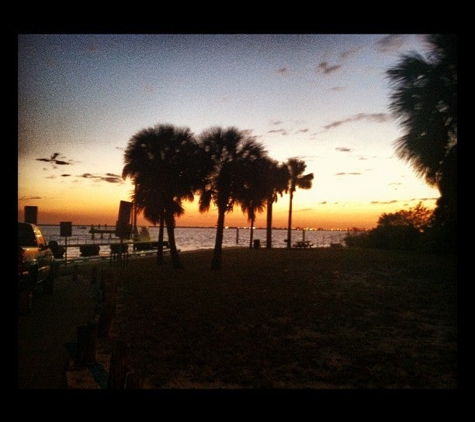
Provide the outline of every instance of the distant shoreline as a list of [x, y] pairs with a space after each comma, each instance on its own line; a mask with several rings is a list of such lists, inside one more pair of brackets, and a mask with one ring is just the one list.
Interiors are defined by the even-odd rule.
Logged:
[[[341, 231], [345, 232], [352, 231], [364, 231], [364, 229], [359, 229], [355, 230], [355, 228], [348, 229], [336, 228], [327, 229], [323, 228], [306, 228], [296, 227], [291, 230], [304, 231]], [[114, 228], [116, 225], [102, 224], [73, 224], [72, 227], [78, 227], [90, 229], [91, 227], [98, 228]], [[215, 229], [218, 227], [210, 226], [176, 226], [175, 229]], [[236, 229], [249, 230], [251, 227], [226, 226], [225, 229]], [[60, 224], [40, 223], [36, 224], [41, 227], [44, 226], [60, 226]], [[142, 227], [142, 226], [158, 228], [158, 226], [154, 225], [139, 224], [137, 227]], [[272, 227], [272, 230], [287, 230], [287, 227]], [[254, 227], [254, 230], [266, 230], [266, 227]]]

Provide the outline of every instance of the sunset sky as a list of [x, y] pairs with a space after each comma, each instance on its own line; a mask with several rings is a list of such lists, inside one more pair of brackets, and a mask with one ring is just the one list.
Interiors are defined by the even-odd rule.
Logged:
[[[424, 54], [427, 47], [422, 34], [225, 34], [19, 34], [18, 39], [18, 220], [24, 221], [24, 206], [38, 206], [38, 224], [58, 224], [64, 220], [76, 224], [116, 224], [120, 200], [130, 201], [132, 182], [121, 179], [124, 151], [131, 137], [142, 129], [161, 123], [190, 128], [196, 135], [213, 126], [234, 127], [250, 131], [276, 161], [284, 161], [294, 156], [306, 162], [306, 173], [314, 173], [313, 188], [296, 191], [293, 203], [293, 226], [317, 228], [373, 228], [382, 213], [390, 213], [422, 203], [432, 209], [440, 193], [417, 177], [409, 165], [396, 157], [393, 143], [404, 131], [389, 114], [390, 87], [385, 72], [397, 62], [403, 53], [417, 51]], [[178, 226], [215, 226], [217, 217], [216, 209], [200, 215], [197, 200], [186, 205], [185, 215], [176, 221]], [[289, 197], [285, 194], [274, 206], [273, 226], [286, 228]], [[226, 216], [225, 225], [243, 227], [249, 224], [239, 207]], [[264, 212], [255, 221], [257, 227], [266, 226]], [[139, 224], [150, 224], [140, 218]]]

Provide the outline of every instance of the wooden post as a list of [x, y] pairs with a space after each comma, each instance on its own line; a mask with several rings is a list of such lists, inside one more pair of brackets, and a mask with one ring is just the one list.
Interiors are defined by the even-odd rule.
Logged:
[[74, 264], [73, 268], [72, 277], [73, 281], [77, 281], [78, 279], [78, 273], [79, 269], [78, 264]]
[[115, 390], [120, 390], [125, 389], [126, 380], [128, 368], [127, 367], [127, 346], [122, 342], [117, 342], [115, 343], [110, 362], [109, 375], [108, 389]]
[[106, 272], [106, 277], [104, 281], [103, 290], [104, 302], [109, 303], [115, 304], [116, 302], [116, 286], [112, 277], [112, 275], [110, 271]]
[[143, 389], [143, 384], [144, 386], [143, 380], [141, 376], [134, 372], [131, 372], [126, 375], [125, 389], [129, 390], [132, 389], [138, 390], [136, 389]]
[[90, 324], [86, 325], [77, 327], [77, 344], [76, 365], [81, 366], [90, 365], [96, 362], [96, 342], [97, 328], [96, 324]]
[[98, 321], [97, 332], [97, 338], [105, 338], [108, 336], [113, 319], [115, 315], [115, 304], [106, 303], [103, 308], [99, 315]]
[[95, 264], [92, 268], [91, 273], [91, 284], [96, 284], [97, 282], [97, 277], [98, 269], [96, 265]]

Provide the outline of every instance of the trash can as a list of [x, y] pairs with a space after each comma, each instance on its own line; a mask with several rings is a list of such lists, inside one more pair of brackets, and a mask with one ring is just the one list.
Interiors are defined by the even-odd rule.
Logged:
[[256, 249], [260, 248], [260, 239], [255, 239], [254, 242], [254, 248]]

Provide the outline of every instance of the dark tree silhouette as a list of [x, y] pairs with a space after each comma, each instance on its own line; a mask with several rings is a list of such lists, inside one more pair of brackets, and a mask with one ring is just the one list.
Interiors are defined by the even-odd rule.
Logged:
[[290, 176], [288, 168], [285, 163], [279, 163], [274, 160], [268, 160], [268, 166], [263, 178], [264, 180], [264, 185], [267, 191], [266, 206], [266, 248], [272, 248], [272, 233], [273, 203], [277, 202], [279, 196], [282, 196], [287, 189]]
[[404, 135], [395, 142], [397, 156], [410, 163], [418, 176], [423, 178], [431, 186], [435, 186], [439, 189], [440, 195], [435, 212], [439, 225], [451, 220], [455, 226], [457, 207], [457, 36], [449, 34], [434, 34], [427, 37], [430, 49], [426, 57], [418, 53], [404, 54], [398, 63], [386, 72], [392, 88], [390, 109], [405, 131]]
[[311, 173], [304, 175], [303, 174], [306, 168], [305, 162], [296, 158], [291, 158], [287, 160], [287, 165], [289, 173], [288, 187], [287, 190], [289, 194], [288, 228], [287, 243], [287, 248], [291, 248], [292, 213], [293, 195], [297, 188], [306, 189], [310, 189], [312, 186], [312, 181], [314, 177], [313, 173]]
[[211, 269], [216, 270], [221, 269], [222, 259], [222, 246], [225, 215], [233, 210], [234, 205], [240, 203], [242, 196], [242, 184], [246, 174], [246, 163], [262, 158], [265, 154], [264, 148], [245, 132], [233, 127], [225, 128], [213, 127], [203, 132], [199, 138], [199, 143], [207, 158], [207, 167], [211, 162], [211, 169], [208, 173], [208, 178], [200, 193], [199, 208], [200, 212], [205, 212], [209, 210], [211, 203], [216, 204], [218, 211], [218, 215], [216, 237]]
[[174, 235], [175, 223], [175, 218], [181, 216], [184, 212], [182, 204], [184, 200], [193, 201], [194, 197], [194, 191], [199, 188], [204, 179], [206, 168], [202, 168], [201, 151], [189, 128], [177, 128], [172, 125], [159, 124], [152, 127], [141, 130], [131, 138], [124, 154], [124, 166], [122, 174], [123, 178], [129, 177], [134, 181], [135, 187], [133, 197], [138, 209], [144, 212], [144, 217], [155, 224], [160, 223], [159, 246], [157, 256], [158, 263], [163, 262], [163, 225], [166, 225], [171, 256], [174, 268], [183, 268], [177, 249]]
[[244, 178], [240, 184], [242, 191], [238, 192], [239, 200], [243, 213], [247, 213], [248, 219], [250, 223], [250, 241], [249, 248], [253, 247], [254, 224], [257, 214], [263, 212], [266, 206], [268, 194], [268, 187], [266, 179], [266, 174], [268, 170], [270, 160], [265, 157], [257, 159], [243, 162], [243, 172], [240, 176]]

